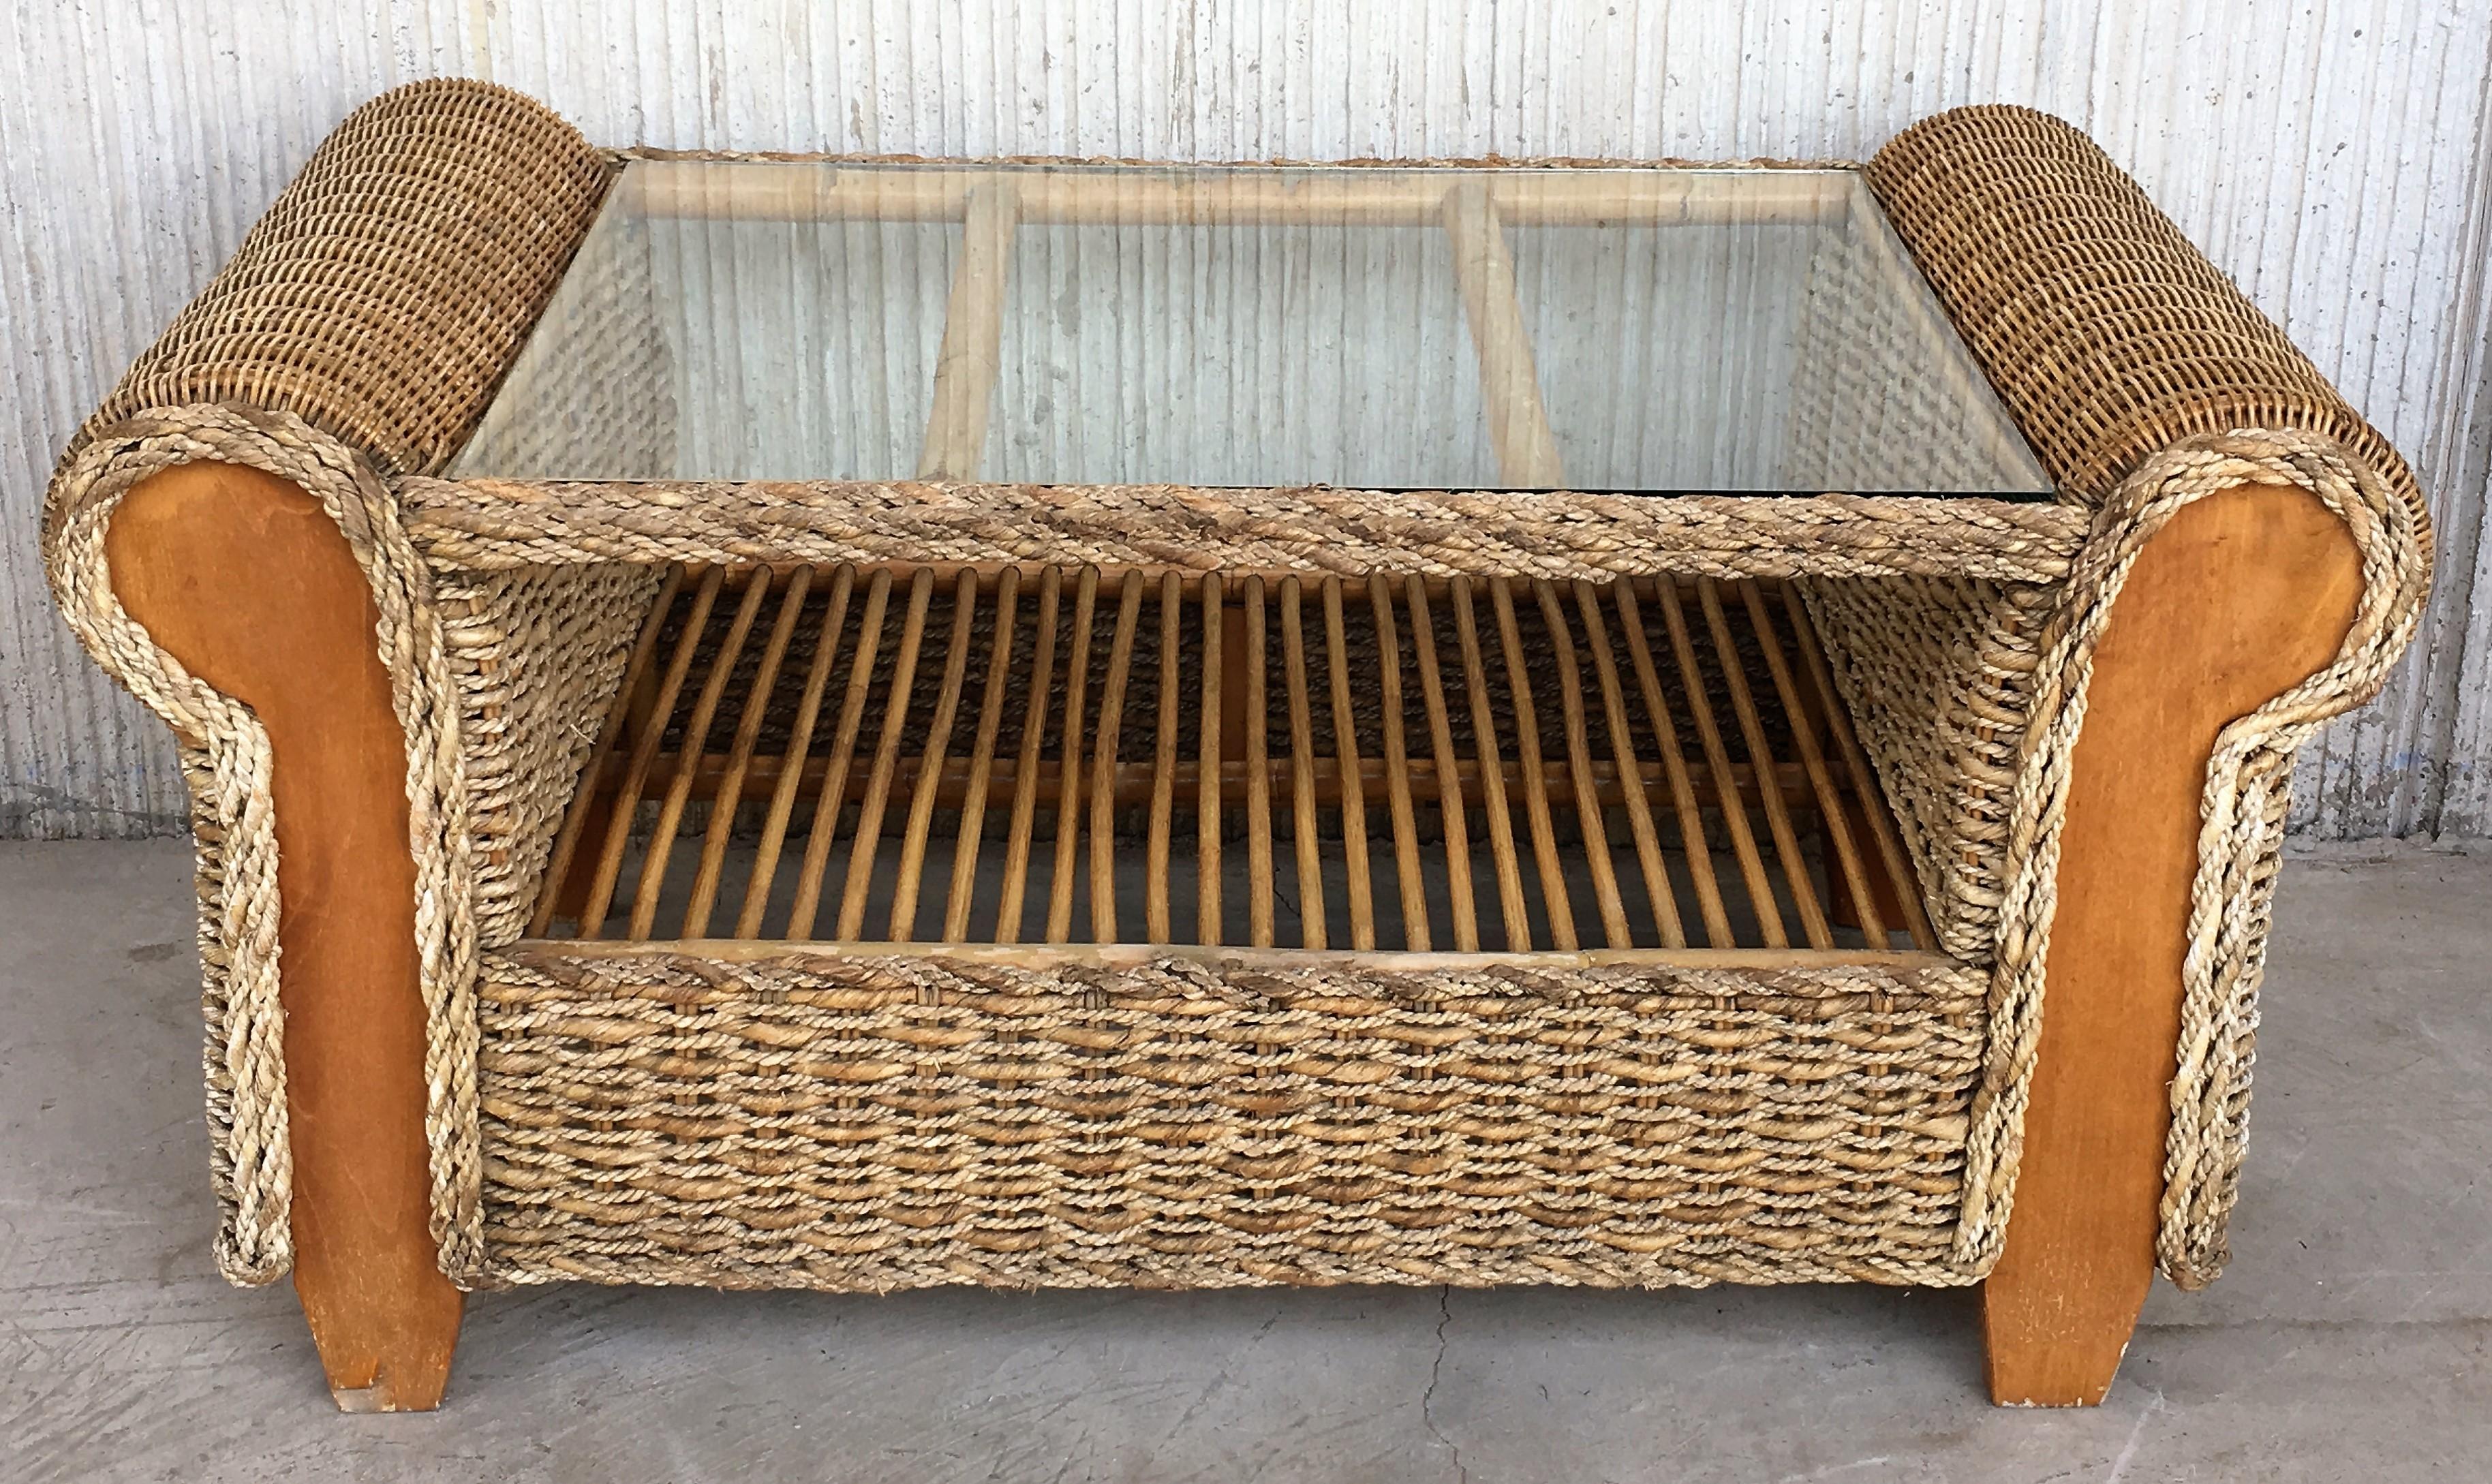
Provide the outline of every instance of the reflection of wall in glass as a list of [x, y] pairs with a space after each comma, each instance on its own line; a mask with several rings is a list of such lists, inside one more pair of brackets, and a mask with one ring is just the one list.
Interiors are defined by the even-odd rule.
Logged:
[[1719, 490], [2044, 492], [2048, 486], [1855, 173], [1819, 170], [1509, 169], [863, 165], [646, 161], [631, 165], [458, 471], [525, 476], [896, 480], [933, 473], [1027, 483]]

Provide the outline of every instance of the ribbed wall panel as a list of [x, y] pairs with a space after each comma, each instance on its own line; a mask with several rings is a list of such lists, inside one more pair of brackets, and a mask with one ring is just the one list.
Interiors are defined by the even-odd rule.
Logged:
[[1861, 157], [1912, 120], [1953, 104], [2000, 99], [2048, 108], [2088, 129], [2416, 460], [2443, 528], [2444, 569], [2429, 627], [2381, 703], [2334, 728], [2306, 763], [2299, 824], [2323, 835], [2492, 832], [2492, 614], [2477, 604], [2477, 534], [2492, 431], [2486, 77], [2492, 71], [2492, 8], [2465, 0], [1854, 0], [1717, 7], [1606, 0], [1415, 0], [1402, 5], [1142, 5], [1121, 0], [989, 0], [761, 7], [718, 0], [342, 0], [312, 7], [239, 0], [8, 0], [11, 45], [0, 53], [0, 836], [178, 831], [184, 805], [166, 739], [78, 654], [45, 595], [35, 553], [35, 510], [54, 453], [117, 373], [207, 279], [330, 126], [387, 85], [441, 73], [490, 76], [546, 99], [600, 142], [953, 155], [1039, 154], [1219, 159], [1507, 156]]

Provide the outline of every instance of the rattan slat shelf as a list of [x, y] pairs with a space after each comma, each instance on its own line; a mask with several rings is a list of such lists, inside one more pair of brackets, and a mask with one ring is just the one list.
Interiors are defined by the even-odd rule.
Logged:
[[2298, 744], [2378, 688], [2418, 622], [2431, 553], [2420, 493], [2398, 456], [2100, 151], [2063, 124], [2017, 108], [1964, 108], [1908, 130], [1863, 167], [1561, 163], [1171, 165], [612, 154], [507, 89], [428, 81], [359, 109], [65, 450], [44, 508], [45, 567], [80, 641], [173, 728], [193, 791], [217, 1261], [237, 1283], [295, 1275], [341, 1404], [429, 1408], [444, 1385], [463, 1289], [569, 1280], [875, 1291], [924, 1285], [1984, 1283], [1992, 1391], [2005, 1401], [2098, 1401], [2151, 1275], [2211, 1280], [2240, 1180], [2259, 977]]
[[1796, 592], [1772, 583], [1280, 580], [1071, 569], [843, 568], [677, 573], [649, 610], [609, 723], [556, 843], [530, 932], [589, 940], [726, 936], [861, 942], [1136, 942], [1428, 952], [1671, 950], [1935, 948], [1903, 855]]

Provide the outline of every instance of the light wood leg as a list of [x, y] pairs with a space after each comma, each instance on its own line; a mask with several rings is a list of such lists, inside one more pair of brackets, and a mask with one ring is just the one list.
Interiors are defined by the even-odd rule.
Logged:
[[280, 939], [298, 1292], [338, 1404], [346, 1411], [431, 1410], [442, 1396], [460, 1318], [461, 1294], [439, 1272], [430, 1232], [424, 1078], [425, 1020], [418, 983], [403, 740], [374, 640], [375, 609], [365, 579], [338, 529], [314, 498], [289, 483], [249, 468], [195, 462], [154, 475], [127, 494], [105, 537], [115, 591], [126, 610], [194, 675], [251, 706], [270, 736], [282, 910]]
[[2213, 494], [2180, 511], [2139, 555], [2099, 643], [2084, 727], [2074, 752], [2039, 1047], [2015, 1202], [2002, 1259], [1983, 1291], [1989, 1382], [1995, 1402], [2011, 1405], [2097, 1405], [2109, 1388], [2151, 1284], [2182, 989], [2181, 969], [2206, 766], [2219, 729], [2330, 662], [2351, 625], [2359, 590], [2359, 556], [2345, 526], [2314, 497], [2297, 490], [2245, 487]]

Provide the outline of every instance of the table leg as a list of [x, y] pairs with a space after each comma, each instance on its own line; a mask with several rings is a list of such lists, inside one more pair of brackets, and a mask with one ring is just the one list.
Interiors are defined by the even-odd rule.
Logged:
[[430, 1184], [424, 1118], [425, 1013], [419, 991], [403, 739], [374, 638], [376, 613], [364, 573], [318, 501], [288, 482], [251, 468], [193, 462], [154, 475], [128, 492], [105, 537], [114, 589], [126, 610], [195, 676], [251, 706], [269, 734], [282, 912], [279, 933], [292, 1167], [295, 1284], [337, 1403], [345, 1410], [423, 1410], [438, 1406], [456, 1341], [462, 1296], [440, 1273], [428, 1221]]
[[2073, 754], [2039, 1047], [2015, 1200], [2002, 1256], [1983, 1291], [1989, 1385], [2001, 1405], [2098, 1405], [2113, 1380], [2151, 1280], [2182, 992], [2181, 972], [2206, 767], [2219, 729], [2331, 662], [2350, 628], [2360, 587], [2359, 554], [2344, 525], [2317, 498], [2298, 490], [2246, 486], [2210, 495], [2181, 510], [2140, 552], [2098, 644], [2084, 726]]

